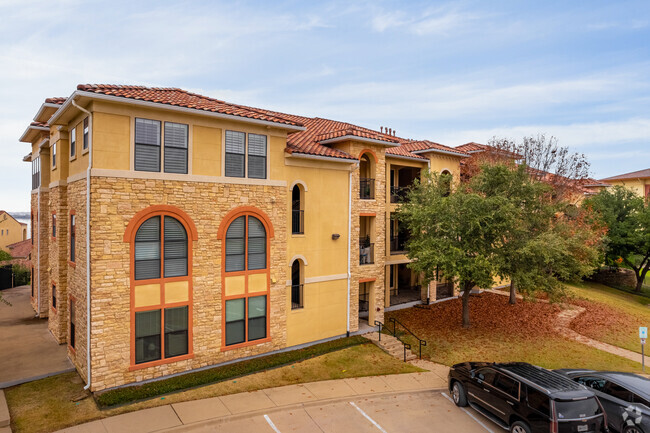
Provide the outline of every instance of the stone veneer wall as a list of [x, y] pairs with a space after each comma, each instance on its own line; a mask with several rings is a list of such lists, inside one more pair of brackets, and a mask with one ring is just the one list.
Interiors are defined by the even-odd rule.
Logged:
[[[93, 391], [158, 377], [271, 351], [286, 347], [286, 298], [288, 294], [285, 282], [286, 250], [286, 187], [205, 183], [139, 179], [103, 178], [92, 178], [91, 241], [92, 312], [91, 347]], [[162, 204], [174, 206], [187, 213], [197, 227], [198, 240], [192, 243], [193, 316], [191, 320], [194, 358], [130, 371], [131, 338], [130, 333], [130, 244], [122, 241], [126, 227], [136, 213], [150, 206]], [[271, 268], [270, 307], [270, 342], [226, 351], [221, 350], [222, 332], [221, 241], [217, 240], [217, 233], [223, 217], [232, 210], [242, 206], [253, 206], [265, 212], [271, 220], [275, 233], [268, 258]]]
[[[31, 193], [31, 207], [34, 218], [34, 222], [32, 230], [32, 234], [34, 241], [31, 255], [32, 265], [34, 268], [34, 295], [31, 301], [31, 305], [35, 312], [39, 313], [41, 317], [48, 317], [49, 309], [50, 285], [49, 280], [48, 263], [50, 238], [47, 229], [48, 225], [47, 220], [49, 213], [49, 192], [47, 189], [40, 192], [40, 213], [39, 215], [38, 192]], [[39, 281], [40, 283], [40, 307], [38, 301]], [[39, 255], [39, 243], [40, 245], [40, 258]]]
[[[372, 149], [377, 157], [377, 162], [370, 156], [375, 166], [375, 200], [363, 200], [359, 198], [360, 181], [359, 166], [356, 166], [352, 173], [352, 206], [351, 219], [352, 223], [351, 238], [351, 251], [350, 314], [350, 331], [358, 331], [359, 317], [359, 279], [374, 278], [373, 291], [369, 296], [369, 321], [371, 325], [377, 320], [384, 322], [384, 305], [385, 291], [384, 287], [385, 271], [385, 264], [386, 226], [385, 222], [386, 208], [386, 173], [385, 150], [383, 146], [374, 146], [363, 143], [352, 143], [349, 150], [352, 155], [359, 157], [361, 152], [366, 149]], [[374, 264], [359, 265], [360, 213], [375, 213]]]
[[[56, 231], [56, 238], [50, 240], [49, 249], [49, 268], [50, 270], [48, 279], [50, 290], [52, 282], [56, 283], [57, 291], [57, 306], [56, 310], [50, 309], [50, 314], [48, 323], [49, 329], [59, 344], [67, 343], [68, 320], [67, 259], [66, 253], [67, 249], [68, 222], [67, 191], [66, 186], [58, 186], [50, 189], [50, 197], [49, 201], [50, 213], [48, 220], [48, 231], [51, 237], [52, 229], [52, 212], [56, 213], [57, 224]], [[48, 303], [52, 306], [51, 292]]]
[[[87, 334], [86, 267], [86, 178], [67, 184], [67, 198], [68, 210], [65, 214], [65, 223], [67, 227], [64, 247], [59, 249], [65, 256], [59, 260], [60, 266], [64, 266], [62, 272], [66, 274], [68, 303], [72, 297], [75, 301], [75, 346], [73, 350], [68, 344], [68, 355], [84, 380], [87, 376]], [[75, 225], [76, 241], [75, 260], [74, 264], [70, 263], [70, 211], [75, 211]], [[69, 334], [69, 312], [64, 318], [64, 328]]]

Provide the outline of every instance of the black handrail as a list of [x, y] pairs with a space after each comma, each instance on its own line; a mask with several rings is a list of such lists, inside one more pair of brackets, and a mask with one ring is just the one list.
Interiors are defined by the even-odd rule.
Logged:
[[393, 335], [397, 337], [396, 329], [396, 325], [399, 324], [419, 342], [419, 359], [422, 359], [422, 346], [427, 346], [427, 344], [426, 340], [421, 339], [418, 337], [409, 329], [402, 323], [398, 320], [394, 318], [390, 317], [392, 318], [389, 318], [389, 322], [393, 324]]
[[[381, 335], [382, 327], [388, 331], [394, 337], [400, 342], [403, 344], [404, 354], [404, 362], [407, 362], [406, 357], [407, 349], [411, 351], [411, 345], [402, 340], [395, 332], [394, 330], [391, 332], [390, 328], [386, 328], [386, 327], [382, 322], [374, 320], [374, 326], [378, 326], [378, 338], [380, 343], [381, 341]], [[426, 346], [426, 341], [425, 344]], [[420, 358], [421, 360], [421, 355]]]

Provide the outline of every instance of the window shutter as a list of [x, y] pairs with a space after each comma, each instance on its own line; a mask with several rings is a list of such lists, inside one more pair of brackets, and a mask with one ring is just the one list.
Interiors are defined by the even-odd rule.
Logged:
[[245, 225], [245, 217], [243, 216], [234, 220], [229, 227], [226, 236], [226, 242], [225, 251], [226, 257], [225, 272], [244, 271], [245, 247], [244, 237]]
[[164, 273], [164, 277], [169, 277], [186, 276], [188, 273], [188, 243], [185, 229], [181, 223], [172, 217], [165, 216], [164, 221]]
[[225, 175], [229, 177], [244, 177], [245, 153], [245, 133], [227, 130], [225, 137], [225, 153], [226, 151], [225, 160]]
[[140, 171], [151, 171], [156, 172], [160, 171], [160, 122], [152, 120], [136, 118], [135, 125], [135, 170]]
[[248, 218], [248, 270], [266, 269], [266, 233], [263, 224], [256, 218], [252, 216]]
[[149, 219], [142, 224], [136, 233], [135, 242], [135, 279], [139, 280], [156, 278], [160, 278], [160, 217], [156, 216]]
[[267, 142], [267, 137], [263, 135], [253, 134], [248, 134], [248, 177], [251, 178], [266, 179], [266, 164]]
[[187, 168], [188, 130], [188, 126], [184, 124], [165, 122], [165, 137], [164, 141], [165, 149], [164, 156], [165, 168], [164, 172], [187, 174], [188, 170]]

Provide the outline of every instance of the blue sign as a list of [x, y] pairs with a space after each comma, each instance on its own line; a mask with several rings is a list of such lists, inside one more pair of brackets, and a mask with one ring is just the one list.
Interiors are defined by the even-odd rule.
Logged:
[[648, 328], [646, 327], [639, 327], [639, 335], [641, 339], [647, 339], [648, 337]]

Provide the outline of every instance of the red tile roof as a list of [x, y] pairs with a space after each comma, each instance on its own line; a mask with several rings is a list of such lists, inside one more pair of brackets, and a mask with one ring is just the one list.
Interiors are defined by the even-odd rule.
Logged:
[[[427, 140], [422, 140], [412, 141], [401, 139], [402, 144], [398, 148], [386, 150], [388, 154], [393, 154], [405, 156], [416, 156], [418, 155], [412, 152], [427, 152], [425, 151], [451, 153], [460, 156], [468, 156], [468, 154], [464, 151]], [[406, 155], [403, 153], [405, 152], [409, 153]]]
[[650, 178], [650, 168], [646, 169], [623, 174], [615, 176], [602, 179], [600, 180], [603, 181], [626, 180], [633, 179]]
[[31, 239], [28, 239], [21, 241], [8, 245], [7, 246], [13, 258], [24, 258], [28, 257], [32, 250], [32, 246]]
[[65, 97], [50, 97], [52, 98], [47, 98], [45, 99], [45, 103], [49, 103], [54, 104], [61, 105], [68, 99]]
[[474, 142], [470, 142], [462, 145], [456, 146], [456, 149], [469, 153], [484, 151], [485, 150], [487, 146], [486, 145]]
[[276, 115], [271, 115], [261, 110], [230, 103], [190, 92], [177, 88], [153, 88], [142, 86], [118, 85], [90, 84], [81, 84], [77, 86], [77, 90], [138, 100], [213, 112], [252, 119], [261, 120], [281, 124], [295, 126], [303, 126], [298, 122]]
[[398, 144], [399, 140], [395, 137], [390, 136], [390, 137], [378, 132], [355, 126], [351, 126], [338, 130], [325, 132], [317, 135], [314, 140], [321, 142], [335, 138], [350, 136], [375, 140]]
[[31, 127], [49, 127], [49, 125], [48, 124], [44, 122], [32, 121], [30, 124]]

